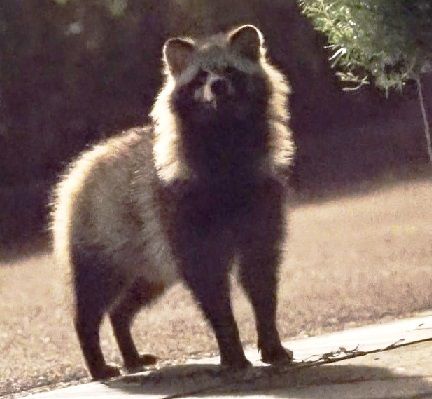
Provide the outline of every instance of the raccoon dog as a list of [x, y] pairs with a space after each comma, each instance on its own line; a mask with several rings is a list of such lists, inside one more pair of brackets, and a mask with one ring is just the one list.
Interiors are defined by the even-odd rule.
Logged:
[[290, 165], [293, 148], [288, 123], [287, 103], [288, 87], [282, 74], [267, 61], [261, 31], [247, 24], [226, 34], [219, 34], [203, 40], [176, 38], [166, 41], [163, 51], [166, 79], [151, 112], [152, 123], [148, 127], [132, 129], [86, 151], [75, 161], [57, 188], [54, 202], [53, 227], [55, 254], [72, 272], [76, 330], [86, 363], [93, 378], [102, 379], [118, 375], [120, 370], [105, 363], [99, 340], [99, 328], [104, 315], [108, 313], [126, 368], [130, 370], [155, 361], [155, 356], [138, 354], [130, 332], [132, 318], [141, 307], [149, 304], [177, 280], [182, 279], [191, 291], [213, 329], [219, 346], [221, 365], [234, 368], [243, 368], [250, 364], [244, 354], [230, 303], [229, 273], [234, 257], [239, 263], [239, 279], [253, 306], [258, 334], [258, 346], [264, 362], [273, 364], [291, 361], [292, 354], [282, 347], [276, 325], [276, 300], [278, 267], [283, 230], [284, 178]]

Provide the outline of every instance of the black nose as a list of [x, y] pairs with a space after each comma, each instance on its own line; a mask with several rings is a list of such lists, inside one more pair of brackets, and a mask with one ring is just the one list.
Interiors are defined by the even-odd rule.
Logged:
[[228, 94], [228, 83], [223, 79], [216, 79], [218, 80], [214, 80], [211, 84], [211, 90], [214, 95], [219, 96], [223, 96], [227, 94]]

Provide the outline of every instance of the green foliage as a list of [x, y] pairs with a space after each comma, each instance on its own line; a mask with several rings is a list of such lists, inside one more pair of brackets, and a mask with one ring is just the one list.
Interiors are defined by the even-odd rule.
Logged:
[[338, 73], [343, 81], [354, 83], [356, 86], [366, 83], [371, 78], [377, 86], [387, 89], [391, 87], [401, 87], [407, 79], [416, 79], [420, 73], [430, 70], [432, 55], [432, 0], [300, 0], [304, 13], [311, 18], [316, 28], [327, 35], [333, 54], [331, 58], [334, 66], [339, 66], [344, 72]]

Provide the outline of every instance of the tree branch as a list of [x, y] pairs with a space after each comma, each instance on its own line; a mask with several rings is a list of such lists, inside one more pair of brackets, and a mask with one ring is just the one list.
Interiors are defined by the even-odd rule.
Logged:
[[432, 152], [431, 135], [427, 112], [424, 101], [423, 90], [420, 76], [417, 76], [416, 80], [418, 96], [421, 112], [424, 125], [424, 130], [426, 138], [428, 155], [429, 155], [429, 160], [432, 165]]

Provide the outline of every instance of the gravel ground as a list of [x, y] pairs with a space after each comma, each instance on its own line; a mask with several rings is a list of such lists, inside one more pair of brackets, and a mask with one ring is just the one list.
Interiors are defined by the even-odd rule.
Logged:
[[[432, 184], [430, 179], [380, 189], [358, 196], [348, 196], [294, 207], [291, 213], [289, 226], [290, 236], [285, 248], [285, 258], [281, 272], [278, 317], [281, 335], [285, 338], [311, 335], [378, 320], [392, 318], [431, 308], [432, 210]], [[0, 396], [44, 386], [88, 379], [71, 323], [70, 310], [64, 300], [63, 271], [56, 268], [49, 251], [16, 260], [0, 261]], [[214, 338], [188, 293], [182, 286], [178, 285], [150, 309], [140, 313], [134, 325], [134, 331], [138, 346], [142, 351], [158, 355], [163, 362], [180, 362], [187, 357], [216, 352], [216, 346]], [[233, 296], [235, 312], [244, 344], [254, 344], [256, 337], [251, 310], [235, 281]], [[109, 361], [119, 362], [119, 355], [109, 326], [106, 322], [103, 328], [103, 348]]]

